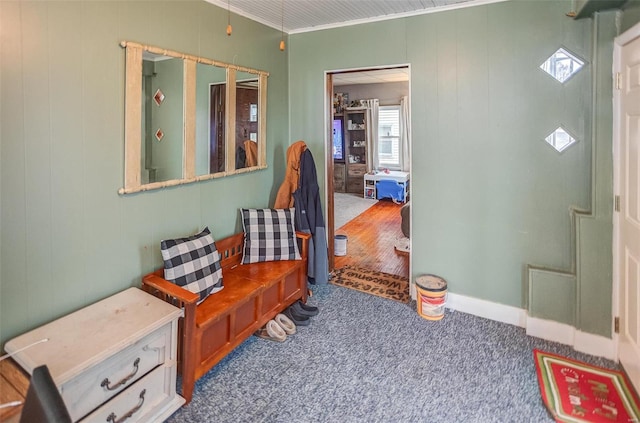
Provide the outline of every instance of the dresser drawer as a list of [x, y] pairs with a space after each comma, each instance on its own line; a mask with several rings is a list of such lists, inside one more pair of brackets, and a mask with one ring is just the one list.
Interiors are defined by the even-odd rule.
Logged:
[[71, 416], [75, 422], [131, 385], [150, 371], [168, 360], [171, 349], [171, 325], [165, 325], [128, 347], [65, 383], [60, 388], [62, 396]]
[[362, 194], [363, 192], [364, 186], [364, 182], [363, 178], [349, 178], [347, 184], [347, 192], [352, 193], [357, 193]]
[[165, 407], [172, 399], [170, 386], [172, 379], [169, 375], [173, 371], [172, 367], [162, 365], [130, 386], [108, 402], [82, 420], [82, 423], [96, 422], [105, 423], [114, 423], [128, 415], [127, 422], [147, 422], [158, 421], [157, 411]]
[[348, 167], [348, 171], [347, 171], [349, 179], [354, 178], [363, 178], [365, 173], [366, 173], [366, 165], [362, 164], [350, 164]]

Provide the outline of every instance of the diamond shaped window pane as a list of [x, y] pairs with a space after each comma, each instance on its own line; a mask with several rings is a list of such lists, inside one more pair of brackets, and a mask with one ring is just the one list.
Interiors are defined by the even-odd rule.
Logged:
[[164, 133], [159, 127], [155, 133], [155, 136], [158, 141], [161, 141], [164, 136]]
[[560, 82], [563, 83], [569, 79], [583, 67], [585, 61], [583, 61], [563, 48], [560, 48], [539, 67]]
[[573, 137], [561, 127], [559, 127], [552, 133], [548, 135], [545, 139], [545, 141], [559, 152], [561, 152], [578, 141]]

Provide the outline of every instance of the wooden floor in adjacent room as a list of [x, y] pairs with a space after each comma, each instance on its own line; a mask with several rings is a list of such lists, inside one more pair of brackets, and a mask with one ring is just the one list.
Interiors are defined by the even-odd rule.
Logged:
[[397, 239], [402, 238], [400, 209], [403, 204], [396, 204], [390, 200], [381, 200], [358, 216], [340, 228], [336, 229], [335, 234], [347, 235], [347, 256], [335, 256], [335, 268], [339, 269], [347, 265], [357, 266], [388, 273], [408, 277], [409, 273], [409, 255], [405, 253], [400, 253], [395, 250], [394, 245]]

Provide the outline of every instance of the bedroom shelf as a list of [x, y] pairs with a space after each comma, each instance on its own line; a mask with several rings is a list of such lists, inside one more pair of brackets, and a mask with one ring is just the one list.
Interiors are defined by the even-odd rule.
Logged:
[[366, 109], [362, 108], [353, 109], [349, 108], [344, 112], [345, 126], [345, 136], [346, 158], [345, 162], [346, 172], [346, 192], [353, 193], [362, 193], [364, 188], [363, 177], [366, 172], [367, 152]]

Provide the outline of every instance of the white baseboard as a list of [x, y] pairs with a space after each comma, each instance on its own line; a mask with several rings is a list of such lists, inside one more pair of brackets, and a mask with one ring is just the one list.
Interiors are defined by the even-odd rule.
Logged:
[[615, 341], [612, 339], [576, 330], [574, 341], [573, 348], [578, 351], [597, 356], [606, 358], [614, 361], [618, 360]]
[[510, 324], [521, 327], [525, 327], [526, 323], [526, 313], [523, 309], [480, 299], [452, 293], [448, 293], [446, 308], [452, 309], [492, 320]]
[[448, 293], [446, 308], [509, 324], [525, 328], [527, 335], [571, 346], [577, 351], [612, 360], [617, 360], [614, 340], [609, 338], [580, 331], [573, 326], [549, 320], [529, 317], [526, 310], [489, 301], [457, 294]]
[[576, 331], [575, 327], [554, 321], [536, 318], [527, 316], [526, 326], [526, 331], [527, 335], [567, 345], [573, 345]]
[[577, 351], [583, 352], [588, 354], [613, 360], [617, 360], [614, 340], [609, 338], [580, 331], [573, 326], [539, 318], [527, 317], [527, 325], [526, 327], [528, 335], [556, 342], [571, 346]]

